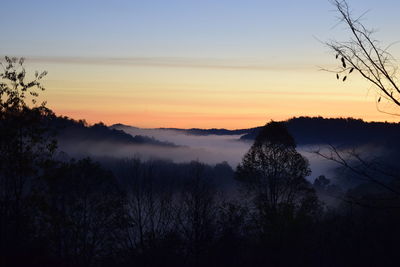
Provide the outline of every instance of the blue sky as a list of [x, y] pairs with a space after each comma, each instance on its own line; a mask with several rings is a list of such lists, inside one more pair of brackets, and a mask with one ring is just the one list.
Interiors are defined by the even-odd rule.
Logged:
[[[331, 27], [336, 24], [332, 7], [327, 0], [313, 0], [303, 1], [289, 0], [283, 1], [191, 0], [102, 1], [16, 1], [2, 2], [2, 13], [0, 19], [3, 25], [1, 38], [2, 53], [29, 56], [78, 56], [125, 57], [134, 56], [157, 57], [266, 58], [279, 55], [284, 58], [295, 56], [292, 52], [313, 51], [319, 44], [314, 37], [321, 38], [341, 34]], [[371, 9], [366, 22], [380, 29], [380, 34], [391, 41], [396, 41], [396, 36], [389, 36], [397, 31], [397, 15], [400, 5], [399, 1], [377, 1], [348, 1], [357, 14]]]

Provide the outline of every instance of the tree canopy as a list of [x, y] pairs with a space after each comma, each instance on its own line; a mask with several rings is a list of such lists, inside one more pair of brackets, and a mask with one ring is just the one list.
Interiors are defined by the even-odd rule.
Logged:
[[[253, 201], [255, 205], [261, 212], [269, 215], [281, 212], [286, 209], [293, 211], [293, 216], [300, 212], [312, 212], [317, 206], [315, 194], [309, 183], [305, 178], [311, 173], [307, 159], [297, 152], [295, 142], [287, 130], [283, 123], [271, 122], [263, 128], [250, 149], [245, 155], [242, 161], [237, 168], [237, 179], [243, 183], [253, 197]], [[306, 206], [312, 203], [312, 206]]]

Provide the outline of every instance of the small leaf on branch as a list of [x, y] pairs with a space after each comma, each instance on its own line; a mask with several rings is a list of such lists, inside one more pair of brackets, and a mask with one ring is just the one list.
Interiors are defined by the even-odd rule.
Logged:
[[381, 100], [381, 97], [379, 97], [378, 102], [378, 104]]
[[352, 73], [354, 71], [354, 67], [350, 69], [349, 73]]
[[343, 83], [347, 78], [347, 77], [346, 75], [343, 79]]
[[343, 68], [346, 68], [345, 58], [344, 60], [343, 56], [341, 59]]
[[339, 79], [339, 74], [336, 74], [336, 78]]

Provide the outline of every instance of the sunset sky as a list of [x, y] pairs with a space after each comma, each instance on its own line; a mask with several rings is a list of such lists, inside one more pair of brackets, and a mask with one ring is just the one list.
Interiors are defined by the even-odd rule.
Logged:
[[[25, 56], [28, 71], [45, 70], [49, 72], [44, 83], [47, 89], [44, 94], [49, 106], [58, 114], [86, 120], [91, 123], [102, 121], [107, 124], [122, 123], [142, 127], [161, 127], [242, 128], [262, 125], [272, 119], [277, 120], [286, 119], [294, 116], [355, 117], [367, 120], [398, 121], [397, 117], [378, 112], [375, 105], [376, 93], [370, 85], [353, 74], [346, 83], [337, 81], [332, 73], [320, 71], [320, 67], [333, 68], [336, 62], [333, 56], [321, 42], [331, 39], [346, 40], [348, 35], [343, 25], [337, 25], [336, 14], [328, 0], [284, 0], [280, 1], [232, 0], [195, 0], [66, 1], [20, 1], [15, 0], [1, 2], [1, 15], [0, 56]], [[400, 2], [393, 0], [348, 0], [356, 15], [369, 10], [362, 23], [378, 30], [376, 36], [384, 46], [400, 40], [398, 29]], [[398, 58], [400, 48], [400, 44], [392, 47], [391, 53]]]

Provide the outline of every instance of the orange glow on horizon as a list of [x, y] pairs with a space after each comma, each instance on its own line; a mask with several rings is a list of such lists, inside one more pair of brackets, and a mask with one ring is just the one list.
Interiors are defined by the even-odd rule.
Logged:
[[83, 119], [92, 124], [101, 121], [108, 125], [120, 123], [147, 128], [167, 127], [176, 128], [219, 128], [236, 129], [253, 127], [263, 125], [271, 120], [282, 120], [301, 116], [346, 117], [360, 118], [369, 121], [385, 121], [398, 122], [398, 117], [378, 112], [375, 105], [376, 92], [370, 89], [370, 85], [357, 76], [352, 76], [344, 83], [336, 80], [331, 73], [321, 72], [308, 66], [303, 68], [281, 68], [276, 70], [254, 69], [247, 70], [237, 69], [227, 69], [145, 66], [124, 66], [94, 65], [88, 66], [80, 64], [49, 64], [49, 77], [45, 81], [46, 90], [43, 96], [57, 115], [67, 116], [76, 119]]

